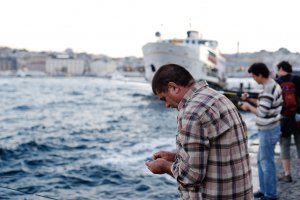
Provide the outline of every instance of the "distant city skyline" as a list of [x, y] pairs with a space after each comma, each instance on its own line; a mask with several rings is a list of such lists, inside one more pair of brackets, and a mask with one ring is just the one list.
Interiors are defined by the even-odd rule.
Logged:
[[0, 4], [1, 31], [0, 38], [0, 46], [20, 49], [24, 48], [30, 51], [63, 51], [69, 47], [75, 52], [85, 52], [95, 54], [104, 54], [111, 57], [142, 56], [142, 46], [148, 42], [156, 41], [155, 32], [160, 31], [162, 39], [186, 38], [186, 31], [190, 29], [199, 31], [203, 38], [217, 40], [222, 53], [253, 52], [262, 50], [275, 51], [282, 47], [294, 52], [300, 52], [300, 41], [298, 37], [300, 33], [298, 22], [300, 15], [298, 11], [299, 5], [298, 0], [225, 0], [171, 0], [126, 0], [75, 0], [71, 1], [65, 0], [2, 0]]

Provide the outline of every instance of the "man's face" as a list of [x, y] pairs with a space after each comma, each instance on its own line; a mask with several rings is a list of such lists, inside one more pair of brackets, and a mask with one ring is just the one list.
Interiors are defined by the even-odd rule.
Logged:
[[261, 84], [261, 77], [263, 76], [259, 75], [258, 76], [252, 73], [253, 74], [251, 74], [253, 79], [259, 84]]
[[283, 70], [281, 69], [283, 68], [279, 68], [277, 73], [278, 77], [282, 77], [281, 76], [285, 75]]
[[167, 92], [163, 92], [157, 93], [157, 95], [160, 99], [160, 100], [165, 102], [165, 106], [168, 108], [176, 108], [177, 110], [179, 102], [177, 97], [176, 92], [174, 88], [169, 88]]

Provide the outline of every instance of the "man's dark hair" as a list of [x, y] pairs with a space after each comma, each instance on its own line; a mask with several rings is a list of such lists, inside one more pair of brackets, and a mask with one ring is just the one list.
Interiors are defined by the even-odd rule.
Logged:
[[292, 67], [290, 63], [286, 61], [283, 61], [281, 62], [277, 65], [278, 71], [281, 67], [282, 69], [282, 70], [288, 73], [292, 73]]
[[264, 78], [268, 78], [270, 74], [270, 72], [267, 66], [263, 63], [255, 63], [251, 65], [248, 70], [248, 73], [252, 73], [256, 75], [257, 76], [259, 76], [261, 74]]
[[194, 79], [190, 73], [185, 68], [175, 64], [168, 64], [161, 66], [155, 74], [152, 80], [152, 90], [155, 95], [162, 92], [167, 92], [168, 90], [168, 84], [169, 82], [173, 82], [177, 84], [178, 85], [185, 87], [189, 85]]

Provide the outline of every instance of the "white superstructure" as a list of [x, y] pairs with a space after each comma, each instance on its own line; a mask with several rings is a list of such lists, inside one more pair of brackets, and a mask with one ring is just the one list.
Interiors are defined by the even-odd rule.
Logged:
[[159, 40], [153, 43], [148, 43], [142, 47], [144, 57], [145, 67], [145, 76], [147, 80], [151, 82], [154, 74], [162, 65], [169, 64], [177, 64], [182, 66], [186, 68], [193, 76], [197, 80], [205, 80], [214, 85], [217, 86], [223, 87], [225, 83], [225, 60], [219, 53], [217, 41], [211, 40], [206, 40], [198, 37], [198, 31], [187, 31], [187, 39], [181, 39]]

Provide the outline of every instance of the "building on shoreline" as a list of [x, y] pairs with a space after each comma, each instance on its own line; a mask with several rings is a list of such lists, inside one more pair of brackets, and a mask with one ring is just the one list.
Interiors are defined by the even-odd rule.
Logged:
[[79, 76], [83, 75], [86, 67], [84, 60], [82, 59], [71, 58], [67, 55], [58, 55], [58, 56], [51, 58], [47, 58], [45, 62], [45, 70], [48, 75], [53, 76]]
[[17, 62], [16, 58], [8, 57], [0, 57], [0, 71], [16, 71], [17, 69]]
[[118, 72], [127, 76], [143, 76], [144, 72], [143, 59], [134, 57], [113, 58], [103, 55], [94, 55], [83, 52], [79, 53], [74, 53], [72, 49], [68, 48], [63, 52], [31, 52], [24, 49], [13, 49], [6, 47], [0, 47], [0, 76], [72, 76], [101, 76], [110, 77], [114, 72]]

